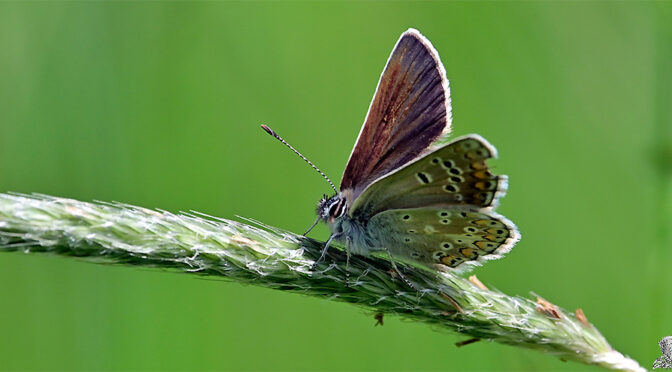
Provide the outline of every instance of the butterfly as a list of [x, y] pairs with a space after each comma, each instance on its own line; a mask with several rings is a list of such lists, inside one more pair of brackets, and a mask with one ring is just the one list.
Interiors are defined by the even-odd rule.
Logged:
[[343, 241], [349, 254], [368, 256], [377, 252], [386, 252], [396, 270], [395, 260], [430, 269], [463, 271], [488, 260], [499, 258], [513, 247], [521, 237], [514, 223], [493, 211], [507, 189], [507, 176], [493, 174], [486, 161], [497, 156], [495, 148], [479, 135], [468, 135], [445, 143], [451, 128], [451, 105], [448, 80], [438, 54], [428, 39], [414, 29], [409, 29], [401, 35], [392, 52], [382, 73], [367, 115], [345, 169], [338, 192], [326, 175], [267, 126], [261, 126], [304, 159], [330, 183], [336, 194], [320, 200], [317, 207], [318, 218], [306, 234], [320, 221], [326, 222], [332, 232], [317, 262], [321, 262], [332, 240]]

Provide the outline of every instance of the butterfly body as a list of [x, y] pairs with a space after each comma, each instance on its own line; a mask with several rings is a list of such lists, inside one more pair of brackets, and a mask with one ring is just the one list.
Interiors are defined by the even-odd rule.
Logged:
[[318, 219], [327, 223], [332, 233], [318, 261], [322, 258], [332, 240], [344, 241], [349, 253], [366, 256], [379, 252], [387, 252], [393, 266], [396, 259], [413, 265], [443, 270], [463, 270], [487, 260], [502, 257], [520, 238], [515, 224], [493, 211], [506, 190], [508, 177], [492, 174], [486, 161], [497, 156], [494, 146], [478, 135], [469, 135], [446, 142], [451, 126], [450, 91], [444, 68], [433, 45], [416, 30], [410, 29], [401, 35], [388, 60], [343, 175], [339, 191], [321, 171], [267, 127], [263, 126], [266, 131], [283, 142], [323, 175], [337, 193], [319, 201], [317, 209]]

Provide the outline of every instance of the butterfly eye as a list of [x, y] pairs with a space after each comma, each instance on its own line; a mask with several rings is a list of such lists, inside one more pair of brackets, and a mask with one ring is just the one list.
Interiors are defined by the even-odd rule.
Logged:
[[335, 205], [330, 206], [328, 213], [330, 216], [335, 217], [337, 216], [337, 212], [338, 204], [333, 204]]
[[340, 217], [344, 214], [345, 210], [345, 199], [341, 199], [336, 202], [330, 205], [328, 212], [329, 216], [336, 218]]

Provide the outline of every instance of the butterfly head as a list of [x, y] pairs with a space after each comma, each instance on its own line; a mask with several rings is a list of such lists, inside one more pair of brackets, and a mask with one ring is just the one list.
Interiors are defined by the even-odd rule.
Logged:
[[345, 198], [343, 198], [341, 194], [337, 194], [329, 198], [326, 194], [318, 203], [317, 213], [320, 218], [326, 222], [330, 223], [334, 223], [335, 220], [343, 216], [347, 210], [347, 204]]

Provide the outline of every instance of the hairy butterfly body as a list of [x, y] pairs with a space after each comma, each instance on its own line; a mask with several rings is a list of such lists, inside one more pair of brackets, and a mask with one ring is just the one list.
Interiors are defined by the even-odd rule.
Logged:
[[[468, 268], [483, 261], [500, 257], [520, 239], [514, 223], [492, 211], [507, 188], [507, 177], [492, 174], [487, 164], [488, 159], [496, 157], [496, 149], [480, 136], [470, 135], [443, 144], [451, 125], [451, 110], [448, 81], [438, 55], [429, 41], [416, 30], [410, 29], [401, 35], [388, 60], [379, 82], [364, 123], [345, 170], [339, 192], [320, 201], [317, 209], [318, 219], [329, 224], [332, 234], [323, 251], [323, 256], [332, 240], [344, 241], [349, 252], [366, 256], [378, 251], [387, 252], [392, 259], [415, 265], [443, 270]], [[265, 130], [281, 140], [270, 128], [264, 126]]]

